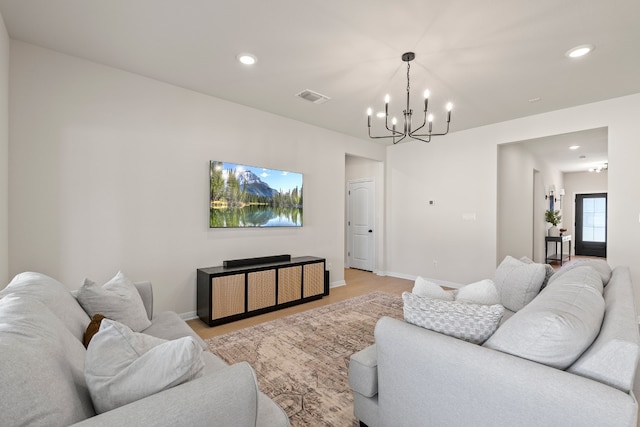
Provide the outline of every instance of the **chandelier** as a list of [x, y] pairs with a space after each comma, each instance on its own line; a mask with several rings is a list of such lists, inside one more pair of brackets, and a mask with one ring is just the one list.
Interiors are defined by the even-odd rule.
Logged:
[[[403, 110], [404, 122], [403, 126], [401, 130], [397, 130], [397, 120], [394, 116], [391, 121], [391, 129], [389, 126], [389, 104], [390, 98], [388, 94], [385, 97], [385, 127], [391, 134], [380, 136], [371, 136], [371, 123], [372, 109], [368, 108], [367, 112], [368, 118], [368, 133], [370, 138], [377, 139], [391, 138], [395, 145], [407, 137], [429, 143], [433, 136], [439, 136], [446, 135], [449, 131], [451, 116], [451, 112], [453, 105], [449, 102], [446, 106], [447, 113], [446, 130], [441, 133], [433, 133], [433, 115], [428, 113], [428, 100], [430, 93], [426, 89], [424, 93], [424, 115], [423, 120], [419, 127], [415, 129], [412, 128], [412, 115], [413, 111], [410, 107], [410, 62], [415, 59], [415, 53], [411, 52], [406, 52], [401, 57], [403, 61], [407, 63], [406, 109]], [[428, 128], [419, 133], [426, 125]]]

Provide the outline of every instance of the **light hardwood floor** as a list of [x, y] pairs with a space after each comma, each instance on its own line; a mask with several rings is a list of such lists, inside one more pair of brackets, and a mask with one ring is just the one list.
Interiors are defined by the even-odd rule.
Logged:
[[330, 289], [330, 295], [318, 300], [253, 317], [214, 327], [210, 327], [199, 319], [189, 320], [188, 324], [198, 335], [204, 339], [213, 337], [286, 316], [365, 294], [374, 291], [382, 291], [399, 294], [405, 291], [410, 291], [413, 286], [413, 281], [386, 276], [379, 276], [369, 272], [346, 268], [345, 273], [345, 279], [346, 285]]

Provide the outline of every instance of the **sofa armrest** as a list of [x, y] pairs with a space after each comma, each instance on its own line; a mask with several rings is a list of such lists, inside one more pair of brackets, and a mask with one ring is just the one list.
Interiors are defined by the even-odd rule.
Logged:
[[183, 384], [85, 420], [74, 425], [79, 426], [111, 426], [142, 425], [158, 427], [171, 427], [179, 425], [200, 426], [224, 426], [255, 427], [257, 418], [258, 390], [254, 372], [248, 363], [242, 362], [214, 373]]
[[349, 384], [353, 391], [358, 393], [366, 397], [372, 397], [376, 395], [378, 391], [377, 356], [376, 345], [374, 344], [352, 355], [349, 362], [348, 374]]
[[149, 320], [152, 320], [153, 316], [153, 293], [152, 286], [151, 282], [147, 281], [143, 281], [139, 282], [134, 283], [141, 297], [148, 316]]
[[633, 396], [599, 382], [437, 333], [392, 318], [382, 318], [376, 325], [375, 334], [378, 362], [378, 402], [382, 425], [407, 426], [423, 425], [436, 426], [459, 425], [489, 426], [504, 425], [514, 426], [531, 425], [542, 426], [547, 425], [636, 426], [637, 403]]

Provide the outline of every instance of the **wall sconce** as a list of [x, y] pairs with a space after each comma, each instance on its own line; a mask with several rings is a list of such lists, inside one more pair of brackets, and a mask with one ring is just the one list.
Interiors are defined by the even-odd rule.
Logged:
[[554, 211], [554, 204], [557, 200], [555, 197], [555, 185], [550, 185], [548, 191], [549, 195], [545, 195], [545, 200], [549, 200], [549, 209], [550, 211]]
[[560, 204], [560, 209], [562, 209], [563, 203], [563, 199], [565, 195], [565, 191], [563, 188], [559, 190], [559, 192], [560, 200], [559, 198]]

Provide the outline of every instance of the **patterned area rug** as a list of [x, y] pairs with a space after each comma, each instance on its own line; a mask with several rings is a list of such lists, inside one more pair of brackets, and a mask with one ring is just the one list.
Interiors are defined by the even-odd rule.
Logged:
[[307, 426], [346, 427], [358, 425], [353, 415], [353, 396], [348, 384], [348, 363], [351, 355], [373, 343], [373, 330], [378, 319], [383, 316], [402, 318], [402, 296], [383, 292], [374, 292], [368, 294], [307, 311], [206, 340], [210, 350], [230, 364], [242, 361], [248, 361], [256, 371], [260, 389], [280, 405], [287, 413], [293, 426]]

